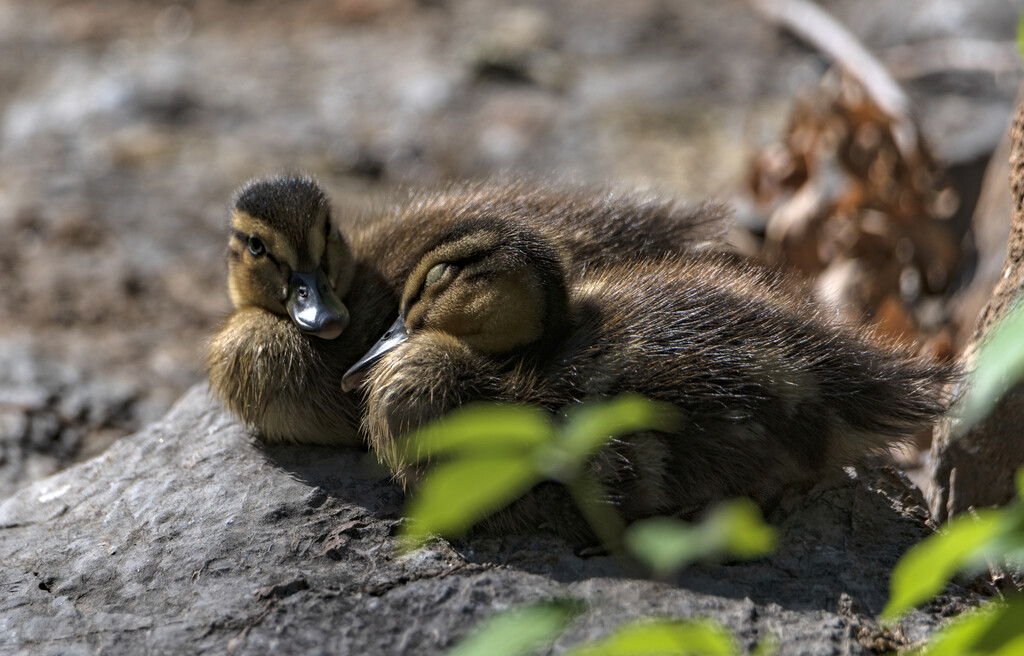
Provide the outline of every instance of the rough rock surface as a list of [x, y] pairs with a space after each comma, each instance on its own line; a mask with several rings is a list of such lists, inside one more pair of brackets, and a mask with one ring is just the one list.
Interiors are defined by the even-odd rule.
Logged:
[[[1024, 463], [1024, 384], [1018, 384], [1007, 393], [987, 418], [965, 434], [959, 436], [955, 418], [940, 424], [933, 441], [930, 466], [932, 482], [929, 495], [929, 503], [933, 518], [942, 521], [969, 508], [1005, 504], [1015, 496], [1014, 474]], [[1013, 203], [1013, 215], [1003, 271], [990, 300], [980, 316], [975, 332], [962, 357], [965, 368], [969, 370], [980, 348], [996, 326], [1020, 300], [1024, 291], [1024, 105], [1020, 105], [1011, 127], [1010, 170], [1010, 186]]]
[[873, 620], [886, 599], [888, 574], [901, 553], [930, 531], [921, 499], [897, 473], [862, 470], [785, 499], [770, 519], [782, 532], [781, 548], [774, 556], [752, 561], [690, 567], [671, 583], [630, 578], [609, 558], [580, 559], [566, 543], [546, 536], [476, 537], [452, 543], [441, 541], [405, 557], [392, 551], [402, 500], [399, 492], [367, 467], [363, 453], [304, 447], [262, 448], [219, 407], [202, 384], [192, 389], [162, 420], [118, 442], [100, 456], [24, 488], [0, 506], [0, 651], [40, 654], [132, 653], [272, 653], [434, 654], [453, 646], [480, 619], [514, 604], [553, 597], [584, 599], [589, 610], [557, 643], [554, 651], [603, 634], [622, 621], [641, 616], [712, 617], [728, 624], [747, 648], [771, 633], [781, 638], [781, 654], [862, 654], [922, 639], [944, 615], [960, 611], [971, 600], [969, 593], [957, 588], [925, 610], [913, 613], [894, 634], [882, 635]]
[[4, 498], [29, 482], [46, 476], [74, 462], [97, 454], [119, 438], [158, 418], [170, 406], [155, 399], [142, 400], [137, 382], [111, 376], [104, 377], [90, 376], [33, 348], [22, 340], [0, 338], [0, 498]]

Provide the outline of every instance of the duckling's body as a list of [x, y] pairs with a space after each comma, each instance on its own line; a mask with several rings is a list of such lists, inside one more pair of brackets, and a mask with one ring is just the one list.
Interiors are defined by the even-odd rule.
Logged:
[[[539, 236], [497, 237], [486, 225], [451, 258], [443, 245], [425, 253], [404, 288], [400, 318], [408, 332], [407, 340], [366, 364], [367, 428], [371, 446], [402, 482], [413, 482], [418, 475], [394, 446], [404, 434], [464, 403], [478, 400], [511, 401], [540, 405], [554, 412], [570, 404], [634, 391], [680, 408], [683, 420], [674, 433], [648, 432], [617, 440], [593, 461], [594, 470], [628, 520], [660, 513], [685, 513], [717, 499], [743, 494], [766, 501], [785, 484], [817, 478], [830, 469], [909, 436], [936, 419], [947, 408], [941, 389], [952, 372], [841, 324], [821, 309], [790, 279], [737, 258], [705, 253], [614, 263], [592, 271], [549, 266], [554, 250]], [[489, 325], [504, 333], [519, 331], [488, 318], [488, 312], [501, 318], [507, 293], [494, 294], [477, 281], [506, 282], [533, 277], [527, 288], [548, 290], [533, 308], [541, 317], [542, 331], [484, 337]], [[463, 326], [462, 335], [449, 329], [446, 314], [475, 294], [481, 299], [479, 324]], [[477, 263], [449, 271], [447, 258]], [[505, 262], [518, 262], [519, 269], [511, 272]], [[454, 289], [461, 301], [449, 303]], [[493, 258], [503, 248], [512, 253]]]
[[[476, 219], [530, 227], [558, 246], [558, 257], [580, 272], [618, 261], [684, 251], [707, 239], [722, 224], [723, 210], [713, 204], [687, 210], [669, 202], [585, 191], [565, 192], [517, 184], [457, 186], [415, 194], [374, 213], [344, 217], [335, 227], [326, 197], [314, 181], [307, 178], [272, 178], [249, 183], [238, 194], [231, 213], [231, 238], [229, 246], [229, 289], [236, 309], [206, 348], [212, 390], [227, 407], [267, 441], [351, 445], [361, 444], [359, 395], [341, 391], [342, 375], [375, 340], [396, 314], [403, 284], [423, 251]], [[313, 303], [304, 313], [294, 310], [294, 269], [308, 274], [307, 289], [314, 291], [327, 283], [326, 328], [316, 321], [300, 325]], [[248, 249], [253, 236], [259, 239], [258, 256]], [[337, 329], [343, 314], [348, 326]]]
[[234, 312], [207, 346], [207, 362], [213, 390], [223, 403], [248, 425], [258, 428], [261, 436], [271, 441], [300, 441], [331, 444], [352, 437], [351, 443], [358, 444], [356, 439], [359, 417], [357, 405], [353, 399], [338, 392], [346, 358], [345, 342], [320, 340], [307, 336], [288, 318], [254, 307], [243, 307]]

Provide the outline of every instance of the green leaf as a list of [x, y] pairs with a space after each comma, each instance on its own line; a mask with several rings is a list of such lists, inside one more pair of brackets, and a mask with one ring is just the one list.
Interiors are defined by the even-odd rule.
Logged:
[[456, 453], [468, 456], [491, 456], [524, 453], [553, 439], [553, 429], [548, 414], [539, 408], [508, 404], [477, 403], [467, 405], [453, 412], [406, 437], [398, 448], [406, 461], [415, 462], [439, 455]]
[[447, 656], [525, 656], [550, 645], [564, 630], [569, 623], [583, 611], [583, 604], [568, 600], [556, 600], [531, 605], [500, 613], [482, 622], [471, 635], [449, 652]]
[[708, 621], [652, 620], [643, 619], [621, 626], [604, 638], [568, 651], [565, 656], [653, 656], [667, 654], [698, 656], [732, 656], [739, 653], [739, 647], [730, 631], [721, 625]]
[[612, 438], [643, 430], [671, 430], [678, 418], [678, 410], [667, 404], [655, 402], [635, 394], [623, 394], [609, 401], [585, 403], [568, 411], [557, 446], [564, 454], [565, 464], [570, 468], [578, 467], [593, 453], [598, 450]]
[[1018, 53], [1024, 60], [1024, 12], [1022, 12], [1018, 22], [1016, 41], [1018, 49]]
[[894, 621], [905, 612], [942, 591], [947, 581], [959, 570], [977, 565], [988, 553], [987, 544], [999, 537], [1006, 527], [1003, 512], [998, 510], [982, 510], [973, 515], [961, 515], [950, 521], [945, 528], [914, 546], [899, 561], [893, 571], [890, 584], [890, 598], [882, 614], [883, 621]]
[[776, 636], [772, 634], [768, 634], [758, 643], [750, 653], [749, 656], [773, 656], [778, 653], [779, 645], [779, 641]]
[[751, 499], [741, 498], [722, 504], [717, 507], [703, 524], [704, 530], [720, 535], [724, 545], [723, 552], [727, 555], [740, 558], [749, 558], [771, 553], [776, 549], [778, 538], [776, 530], [764, 522], [760, 508]]
[[624, 539], [627, 548], [634, 556], [648, 567], [655, 576], [664, 576], [680, 569], [708, 554], [714, 548], [698, 529], [682, 521], [665, 517], [658, 517], [635, 522], [626, 531]]
[[773, 551], [777, 544], [777, 532], [763, 521], [759, 508], [750, 499], [738, 499], [720, 505], [701, 524], [693, 525], [679, 520], [661, 517], [636, 522], [627, 529], [624, 539], [627, 547], [640, 560], [647, 565], [656, 576], [663, 576], [676, 571], [697, 560], [713, 556], [725, 555], [743, 558], [759, 556]]
[[596, 478], [588, 472], [582, 470], [565, 484], [575, 504], [602, 545], [614, 555], [621, 555], [621, 541], [625, 528], [625, 524], [615, 506], [608, 501], [607, 493]]
[[409, 546], [416, 547], [433, 534], [455, 537], [464, 534], [475, 522], [500, 509], [530, 489], [541, 478], [529, 459], [524, 457], [505, 457], [501, 458], [468, 458], [440, 464], [433, 468], [418, 487], [409, 504], [406, 513], [410, 520], [405, 526], [404, 535]]
[[988, 656], [1017, 656], [1024, 653], [1024, 596], [1017, 594], [1008, 598], [1008, 602], [990, 602], [984, 606], [964, 614], [936, 633], [925, 653], [929, 656], [965, 656], [973, 654], [984, 654]]
[[979, 557], [994, 561], [1021, 562], [1021, 557], [1024, 553], [1024, 532], [1020, 524], [1022, 519], [1018, 504], [999, 510], [1003, 529], [978, 550]]
[[1024, 332], [1024, 305], [1020, 305], [1013, 310], [1001, 321], [981, 347], [966, 395], [961, 406], [960, 420], [957, 425], [957, 433], [963, 433], [988, 414], [1009, 388], [1019, 381], [1024, 373], [1024, 341], [1020, 337]]

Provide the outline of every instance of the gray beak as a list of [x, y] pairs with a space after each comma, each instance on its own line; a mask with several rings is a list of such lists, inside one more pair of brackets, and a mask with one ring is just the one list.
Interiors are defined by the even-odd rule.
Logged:
[[296, 325], [303, 331], [324, 339], [333, 339], [339, 336], [349, 323], [349, 314], [347, 309], [337, 297], [321, 269], [317, 268], [314, 272], [308, 273], [293, 272], [289, 284], [289, 293], [286, 305], [289, 314]]
[[347, 392], [356, 389], [362, 385], [365, 379], [368, 368], [382, 357], [386, 353], [407, 340], [409, 336], [406, 328], [404, 315], [400, 313], [397, 319], [378, 341], [344, 374], [342, 381], [342, 389]]

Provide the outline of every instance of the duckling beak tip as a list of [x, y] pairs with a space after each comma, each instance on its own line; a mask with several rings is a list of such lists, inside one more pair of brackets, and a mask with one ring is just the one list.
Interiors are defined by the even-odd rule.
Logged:
[[347, 322], [339, 320], [332, 320], [324, 323], [321, 329], [311, 334], [322, 339], [328, 340], [332, 340], [341, 335], [347, 325]]
[[365, 381], [366, 376], [365, 372], [361, 371], [345, 375], [342, 380], [341, 387], [344, 392], [350, 392], [355, 390], [362, 386]]
[[408, 333], [405, 324], [405, 316], [400, 313], [397, 319], [378, 341], [370, 349], [367, 353], [348, 369], [342, 379], [342, 390], [349, 391], [356, 389], [362, 385], [365, 381], [369, 367], [382, 358], [385, 354], [404, 342], [408, 339]]
[[331, 340], [337, 338], [347, 326], [349, 321], [349, 312], [335, 294], [323, 272], [318, 268], [315, 272], [309, 274], [293, 272], [286, 307], [291, 318], [300, 329], [307, 333], [323, 339]]

